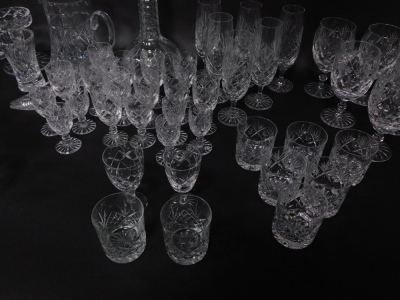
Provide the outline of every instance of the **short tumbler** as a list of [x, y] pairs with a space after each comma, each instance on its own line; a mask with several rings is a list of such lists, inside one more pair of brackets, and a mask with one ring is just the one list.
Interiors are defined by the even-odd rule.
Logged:
[[266, 155], [269, 156], [274, 145], [277, 132], [277, 127], [273, 122], [265, 118], [259, 117], [248, 117], [245, 121], [240, 123], [237, 127], [236, 157], [237, 163], [244, 169], [252, 171], [259, 171], [261, 168], [261, 158]]
[[97, 233], [106, 256], [112, 261], [118, 263], [128, 263], [133, 261], [139, 257], [144, 251], [146, 244], [146, 236], [143, 213], [144, 209], [142, 203], [137, 197], [122, 193], [116, 193], [105, 197], [97, 203], [92, 212], [91, 219]]
[[201, 198], [188, 193], [187, 197], [181, 197], [178, 195], [170, 199], [163, 207], [160, 214], [161, 221], [167, 253], [172, 260], [177, 263], [183, 265], [191, 265], [196, 263], [203, 259], [208, 249], [210, 225], [212, 217], [212, 211], [206, 201]]

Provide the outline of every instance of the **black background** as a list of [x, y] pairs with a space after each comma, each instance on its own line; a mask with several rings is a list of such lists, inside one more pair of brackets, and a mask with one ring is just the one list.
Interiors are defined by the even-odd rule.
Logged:
[[[108, 129], [96, 118], [97, 128], [92, 134], [80, 137], [83, 143], [82, 147], [75, 155], [61, 156], [53, 149], [60, 137], [46, 138], [39, 133], [45, 120], [33, 111], [17, 111], [9, 108], [9, 103], [21, 95], [14, 78], [0, 71], [0, 299], [225, 299], [230, 297], [246, 299], [304, 297], [330, 299], [388, 298], [390, 294], [398, 299], [400, 263], [399, 224], [400, 207], [399, 194], [400, 138], [387, 135], [386, 140], [393, 150], [393, 157], [388, 163], [372, 164], [362, 183], [351, 189], [338, 215], [324, 221], [313, 244], [303, 250], [288, 250], [276, 242], [271, 232], [271, 223], [274, 209], [263, 202], [257, 192], [258, 172], [245, 171], [236, 164], [234, 156], [236, 129], [221, 125], [216, 119], [217, 112], [229, 103], [217, 106], [214, 116], [218, 127], [217, 133], [209, 137], [214, 147], [211, 153], [203, 158], [201, 171], [192, 193], [204, 198], [213, 210], [209, 250], [204, 259], [196, 265], [182, 266], [173, 263], [166, 254], [159, 217], [160, 208], [174, 193], [167, 180], [163, 168], [156, 163], [154, 154], [162, 148], [160, 142], [145, 151], [145, 174], [138, 190], [147, 196], [150, 204], [145, 212], [147, 246], [142, 256], [132, 263], [121, 265], [109, 261], [104, 254], [90, 220], [91, 210], [101, 198], [116, 191], [106, 176], [101, 159], [104, 148], [101, 139]], [[348, 18], [357, 24], [357, 39], [361, 37], [370, 24], [380, 22], [399, 25], [399, 4], [389, 0], [373, 1], [348, 0], [332, 1], [263, 1], [263, 16], [278, 16], [282, 5], [291, 3], [302, 5], [306, 10], [304, 33], [300, 53], [296, 62], [287, 72], [287, 78], [294, 82], [294, 90], [286, 94], [276, 94], [264, 89], [275, 101], [270, 111], [258, 112], [247, 109], [241, 99], [237, 105], [251, 115], [260, 115], [271, 119], [278, 127], [277, 145], [282, 145], [287, 125], [295, 121], [306, 120], [322, 125], [330, 135], [324, 154], [329, 154], [337, 130], [324, 125], [319, 118], [320, 110], [337, 105], [339, 99], [320, 100], [308, 96], [303, 89], [305, 83], [317, 79], [318, 71], [312, 58], [311, 48], [314, 33], [321, 19], [330, 16]], [[196, 0], [159, 0], [161, 32], [181, 49], [194, 51]], [[116, 49], [123, 49], [137, 36], [139, 28], [137, 1], [93, 0], [93, 8], [104, 10], [113, 19], [117, 35]], [[2, 0], [1, 7], [18, 5], [28, 7], [32, 13], [37, 49], [49, 53], [50, 49], [47, 23], [42, 6], [31, 0]], [[347, 109], [355, 114], [357, 121], [355, 128], [373, 133], [365, 108], [349, 104]], [[236, 16], [240, 0], [222, 0], [222, 9]], [[131, 126], [124, 129], [131, 136], [137, 131]], [[187, 124], [182, 129], [190, 131]]]

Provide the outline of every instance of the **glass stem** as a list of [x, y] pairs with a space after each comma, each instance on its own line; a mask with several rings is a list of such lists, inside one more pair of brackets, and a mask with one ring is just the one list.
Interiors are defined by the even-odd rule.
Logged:
[[264, 86], [258, 86], [258, 94], [260, 94], [261, 96]]
[[346, 110], [347, 106], [346, 101], [340, 100], [340, 101], [337, 106], [337, 111], [336, 115], [338, 116], [342, 115], [345, 110]]
[[182, 194], [179, 200], [179, 203], [183, 205], [187, 203], [187, 195], [189, 194], [185, 193], [183, 194]]
[[238, 101], [232, 100], [231, 101], [231, 106], [229, 111], [231, 116], [232, 117], [236, 116], [236, 102]]
[[318, 88], [322, 88], [325, 83], [328, 79], [328, 73], [322, 73], [319, 75], [319, 79]]
[[138, 128], [138, 134], [142, 140], [145, 139], [146, 133], [146, 128], [140, 127], [142, 128]]
[[67, 142], [68, 142], [72, 139], [70, 135], [69, 134], [65, 134], [60, 137], [62, 137], [62, 141]]
[[375, 132], [372, 136], [376, 141], [380, 143], [384, 142], [384, 136], [383, 134], [378, 132], [379, 131], [375, 131]]
[[78, 116], [78, 122], [82, 123], [86, 121], [86, 117], [84, 116]]
[[110, 126], [109, 129], [110, 133], [115, 135], [119, 133], [118, 132], [117, 126], [113, 125], [115, 126]]
[[279, 84], [283, 84], [284, 82], [284, 75], [287, 69], [288, 68], [280, 67], [279, 66], [279, 71], [278, 82]]

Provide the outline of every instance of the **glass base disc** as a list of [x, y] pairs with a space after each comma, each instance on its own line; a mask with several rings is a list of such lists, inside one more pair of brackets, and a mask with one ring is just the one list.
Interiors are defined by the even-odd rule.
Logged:
[[212, 150], [212, 146], [211, 142], [205, 139], [203, 139], [203, 141], [194, 140], [189, 143], [191, 144], [197, 147], [197, 148], [203, 156], [209, 154]]
[[218, 99], [218, 104], [221, 104], [226, 102], [229, 101], [229, 98], [225, 93], [221, 87], [220, 89]]
[[185, 131], [181, 130], [179, 139], [177, 143], [178, 144], [182, 144], [187, 140], [188, 136], [188, 135]]
[[351, 128], [355, 123], [355, 119], [353, 115], [354, 114], [348, 113], [350, 112], [345, 111], [340, 114], [336, 108], [327, 108], [329, 109], [325, 109], [321, 112], [320, 116], [323, 122], [332, 127], [342, 129]]
[[313, 82], [306, 84], [304, 87], [305, 92], [311, 96], [317, 98], [321, 99], [325, 99], [333, 97], [334, 95], [333, 91], [330, 85], [318, 82]]
[[26, 94], [10, 102], [10, 108], [18, 110], [35, 110], [35, 109], [31, 100], [29, 94]]
[[[46, 54], [39, 52], [36, 53], [36, 54], [40, 70], [43, 70], [47, 65], [50, 61], [50, 56]], [[14, 75], [14, 72], [11, 66], [7, 60], [4, 64], [3, 69], [6, 74], [10, 75]]]
[[103, 144], [108, 147], [113, 147], [125, 144], [128, 140], [128, 135], [126, 132], [122, 131], [119, 131], [115, 134], [110, 132], [105, 135], [102, 140]]
[[211, 127], [210, 129], [207, 133], [206, 135], [210, 135], [214, 134], [217, 130], [217, 127], [215, 123], [213, 122], [211, 123]]
[[245, 105], [251, 109], [260, 111], [265, 110], [267, 110], [272, 107], [273, 103], [273, 100], [268, 96], [264, 94], [255, 93], [248, 95], [245, 99]]
[[148, 132], [147, 131], [144, 137], [143, 137], [137, 134], [131, 137], [130, 142], [130, 144], [134, 147], [140, 148], [141, 149], [145, 149], [150, 147], [155, 144], [156, 140], [156, 137], [152, 134]]
[[236, 108], [228, 107], [230, 108], [225, 108], [220, 110], [218, 113], [218, 119], [222, 124], [233, 127], [237, 126], [239, 123], [245, 121], [245, 120], [247, 116], [245, 112], [243, 110]]
[[368, 106], [369, 93], [366, 95], [364, 95], [356, 99], [350, 101], [353, 103], [361, 106]]
[[292, 90], [293, 88], [293, 84], [290, 80], [283, 78], [282, 81], [284, 82], [280, 83], [279, 84], [278, 78], [274, 78], [270, 84], [267, 87], [271, 90], [277, 93], [286, 93]]
[[156, 158], [157, 163], [161, 165], [162, 166], [164, 166], [163, 156], [164, 152], [164, 149], [160, 150], [158, 153], [157, 151]]
[[89, 109], [89, 114], [95, 117], [98, 117], [96, 110], [92, 107], [90, 108]]
[[385, 143], [384, 142], [380, 142], [379, 145], [379, 149], [378, 151], [372, 160], [374, 162], [384, 162], [388, 160], [392, 157], [392, 151], [390, 147]]
[[59, 135], [57, 134], [52, 130], [48, 124], [49, 123], [47, 123], [42, 126], [40, 131], [42, 135], [46, 136], [47, 137], [51, 137]]
[[90, 133], [94, 131], [96, 127], [96, 123], [93, 121], [89, 119], [84, 120], [86, 121], [80, 122], [78, 121], [74, 123], [72, 128], [72, 132], [79, 135], [85, 135]]
[[63, 140], [56, 144], [56, 151], [61, 154], [68, 155], [66, 154], [71, 154], [76, 152], [81, 148], [82, 142], [78, 139], [74, 137], [71, 137], [70, 140], [67, 141], [63, 141]]

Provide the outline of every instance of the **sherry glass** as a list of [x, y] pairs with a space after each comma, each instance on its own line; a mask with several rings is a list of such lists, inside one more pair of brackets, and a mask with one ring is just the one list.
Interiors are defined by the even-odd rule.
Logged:
[[[167, 97], [168, 96], [163, 97], [162, 101], [162, 111], [165, 118], [170, 124], [174, 123], [178, 121], [182, 124], [184, 123], [184, 118], [185, 118], [188, 96], [186, 95], [184, 96], [179, 96], [171, 98]], [[188, 136], [186, 132], [180, 129], [180, 135], [178, 143], [183, 143], [187, 140]]]
[[204, 58], [206, 45], [207, 36], [208, 20], [209, 22], [208, 16], [212, 13], [221, 11], [221, 0], [198, 0], [197, 3], [196, 17], [195, 34], [195, 45], [198, 55], [202, 58]]
[[246, 94], [250, 83], [250, 69], [249, 46], [252, 40], [252, 33], [243, 31], [239, 31], [232, 31], [227, 35], [229, 40], [225, 41], [225, 50], [223, 54], [222, 71], [222, 85], [225, 92], [229, 97], [231, 102], [231, 106], [220, 110], [218, 114], [218, 120], [223, 124], [229, 126], [237, 126], [238, 124], [246, 119], [246, 114], [243, 110], [236, 108], [236, 102]]
[[210, 153], [212, 149], [212, 144], [207, 140], [204, 137], [211, 128], [212, 118], [212, 114], [213, 112], [211, 108], [203, 104], [193, 105], [189, 110], [189, 125], [191, 130], [196, 137], [196, 139], [190, 143], [194, 145], [198, 148], [202, 155], [206, 155]]
[[77, 89], [77, 76], [76, 71], [73, 65], [70, 61], [58, 60], [59, 61], [54, 61], [50, 63], [45, 67], [45, 71], [48, 79], [53, 89], [57, 96], [64, 100], [70, 99], [72, 95]]
[[212, 217], [211, 208], [204, 199], [194, 195], [190, 194], [185, 198], [175, 196], [165, 203], [161, 210], [160, 214], [161, 222], [163, 229], [164, 240], [168, 256], [176, 263], [182, 265], [192, 265], [202, 260], [206, 254], [208, 248], [210, 231], [210, 225]]
[[200, 169], [202, 155], [196, 146], [189, 144], [180, 144], [172, 147], [167, 147], [164, 152], [163, 160], [166, 174], [170, 184], [175, 191], [181, 194], [180, 197], [182, 201], [186, 201], [188, 194], [187, 194], [193, 187], [197, 179]]
[[337, 108], [332, 108], [324, 109], [321, 113], [321, 119], [329, 126], [342, 129], [352, 127], [355, 123], [355, 119], [353, 115], [345, 110], [347, 106], [346, 102], [360, 97], [366, 93], [376, 78], [380, 63], [381, 51], [375, 45], [361, 41], [347, 41], [342, 44], [341, 48], [337, 53], [335, 57], [332, 70], [331, 81], [333, 91], [340, 100]]
[[322, 74], [319, 75], [319, 82], [312, 82], [305, 85], [304, 90], [310, 95], [317, 98], [324, 99], [333, 97], [334, 95], [331, 85], [325, 83], [328, 79], [328, 75], [332, 70], [334, 59], [336, 54], [340, 49], [343, 42], [355, 39], [356, 25], [352, 22], [346, 19], [334, 17], [329, 17], [321, 20], [318, 28], [314, 36], [312, 51], [314, 60]]
[[299, 53], [303, 30], [305, 9], [303, 7], [296, 5], [285, 5], [282, 9], [280, 19], [283, 23], [281, 51], [279, 57], [279, 76], [272, 81], [268, 86], [269, 89], [278, 93], [285, 93], [291, 91], [293, 87], [292, 82], [284, 78], [284, 74], [288, 68], [292, 66], [295, 62]]
[[138, 198], [125, 193], [115, 193], [107, 196], [98, 202], [92, 211], [91, 216], [92, 223], [98, 236], [103, 249], [107, 257], [112, 261], [116, 263], [128, 263], [137, 259], [144, 251], [146, 244], [146, 237], [144, 215], [144, 208], [141, 202]]
[[94, 131], [96, 127], [96, 123], [92, 120], [85, 118], [88, 111], [90, 103], [89, 97], [85, 88], [81, 85], [79, 85], [78, 89], [74, 92], [68, 101], [69, 102], [75, 118], [76, 116], [78, 119], [74, 124], [72, 128], [72, 132], [79, 135], [83, 135], [88, 134]]
[[[227, 13], [221, 12], [215, 12], [210, 14], [208, 18], [207, 31], [207, 38], [206, 38], [204, 62], [207, 70], [211, 75], [216, 76], [220, 80], [222, 76], [222, 66], [225, 48], [226, 48], [226, 43], [233, 38], [229, 35], [233, 34], [233, 16]], [[218, 103], [223, 103], [229, 100], [223, 89], [220, 89]]]
[[114, 55], [113, 50], [113, 46], [106, 42], [96, 42], [91, 44], [87, 47], [87, 51], [89, 59], [93, 67], [97, 69], [106, 73], [115, 67], [118, 63], [118, 59]]
[[69, 104], [66, 102], [56, 102], [51, 105], [47, 106], [45, 110], [45, 115], [48, 123], [52, 130], [53, 130], [59, 135], [61, 135], [62, 139], [59, 143], [56, 144], [56, 151], [61, 154], [71, 154], [76, 152], [81, 148], [82, 142], [78, 139], [69, 135], [71, 129], [73, 125], [73, 114]]
[[[79, 64], [78, 69], [79, 75], [81, 78], [84, 86], [87, 91], [91, 94], [92, 92], [92, 88], [102, 83], [103, 81], [103, 77], [102, 73], [97, 71], [95, 67], [93, 67], [89, 59], [86, 59]], [[93, 106], [89, 108], [89, 113], [93, 116], [97, 117], [97, 115], [96, 111]], [[92, 101], [91, 102], [93, 105]]]
[[136, 190], [140, 184], [144, 173], [144, 155], [142, 149], [134, 147], [128, 143], [113, 147], [107, 147], [104, 151], [102, 157], [106, 173], [112, 184], [119, 190], [133, 197], [135, 196], [139, 198], [145, 209], [148, 204], [148, 200], [142, 193], [136, 192]]
[[[46, 118], [45, 113], [45, 109], [50, 105], [54, 104], [56, 100], [56, 95], [51, 87], [49, 83], [43, 87], [39, 87], [33, 90], [29, 93], [30, 100], [36, 112], [42, 117]], [[41, 134], [47, 137], [57, 136], [57, 133], [53, 131], [50, 127], [47, 122], [41, 127]]]
[[368, 102], [368, 108], [369, 118], [376, 132], [372, 136], [378, 143], [379, 147], [378, 151], [371, 161], [376, 162], [383, 162], [389, 160], [392, 155], [392, 151], [388, 145], [384, 141], [384, 134], [400, 135], [400, 97], [398, 92], [400, 89], [400, 75], [398, 65], [391, 75], [384, 71], [381, 77], [378, 78], [371, 92]]
[[[162, 113], [156, 117], [155, 123], [158, 140], [162, 143], [164, 147], [171, 147], [178, 143], [180, 135], [181, 122], [176, 120], [174, 122], [170, 123]], [[164, 149], [159, 151], [156, 155], [156, 160], [160, 165], [164, 165], [163, 160]]]
[[251, 66], [251, 75], [252, 79], [258, 87], [258, 93], [249, 94], [245, 99], [245, 104], [250, 108], [256, 110], [267, 110], [272, 106], [273, 102], [270, 97], [262, 93], [263, 88], [272, 81], [278, 68], [279, 54], [281, 48], [282, 30], [282, 23], [279, 19], [266, 17], [268, 18], [263, 18], [258, 21], [258, 26], [255, 35], [254, 41], [252, 44], [250, 52]]

